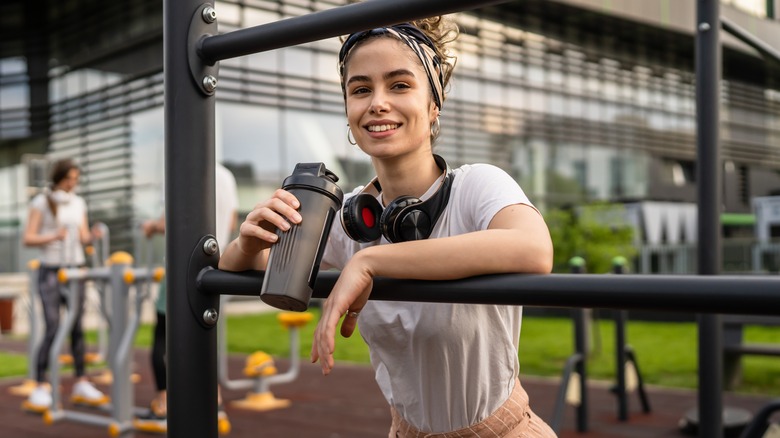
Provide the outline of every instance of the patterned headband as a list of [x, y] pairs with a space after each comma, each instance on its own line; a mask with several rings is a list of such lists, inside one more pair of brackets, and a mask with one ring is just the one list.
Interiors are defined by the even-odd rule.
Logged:
[[402, 24], [353, 33], [344, 42], [339, 53], [339, 70], [343, 92], [346, 97], [344, 76], [345, 70], [345, 61], [352, 49], [361, 41], [371, 36], [388, 34], [405, 43], [419, 58], [423, 66], [429, 81], [436, 106], [441, 112], [443, 97], [443, 78], [441, 70], [441, 61], [436, 54], [433, 41], [418, 28], [408, 23]]

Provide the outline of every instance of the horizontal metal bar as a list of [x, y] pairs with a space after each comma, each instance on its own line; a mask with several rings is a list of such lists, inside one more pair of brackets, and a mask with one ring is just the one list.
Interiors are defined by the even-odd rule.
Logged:
[[107, 280], [111, 275], [111, 270], [107, 267], [96, 267], [94, 268], [61, 268], [58, 272], [58, 278], [61, 282], [65, 282], [87, 280]]
[[205, 64], [212, 65], [217, 61], [324, 39], [373, 28], [444, 14], [467, 10], [507, 2], [508, 0], [376, 0], [351, 4], [248, 28], [236, 30], [228, 33], [206, 37], [200, 42], [199, 55]]
[[754, 35], [730, 20], [721, 16], [720, 20], [721, 26], [725, 31], [756, 50], [763, 56], [771, 59], [780, 64], [780, 51]]
[[[773, 315], [780, 306], [780, 276], [697, 276], [566, 274], [536, 275], [517, 274], [480, 276], [450, 281], [429, 281], [376, 278], [370, 299], [387, 301], [446, 302], [477, 304], [524, 305], [548, 307], [652, 310], [685, 313], [708, 313], [754, 315]], [[202, 293], [259, 296], [264, 275], [263, 271], [248, 271], [236, 273], [217, 270], [203, 270], [196, 285]], [[338, 277], [338, 272], [321, 272], [316, 279], [313, 298], [327, 298]]]

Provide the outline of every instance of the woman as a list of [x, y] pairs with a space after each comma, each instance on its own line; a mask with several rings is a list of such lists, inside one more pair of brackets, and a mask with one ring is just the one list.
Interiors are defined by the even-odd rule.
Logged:
[[[552, 245], [546, 225], [515, 181], [498, 167], [484, 164], [466, 165], [450, 171], [443, 159], [432, 152], [446, 87], [454, 64], [444, 48], [454, 28], [442, 17], [351, 34], [343, 44], [339, 58], [350, 140], [371, 157], [377, 177], [364, 188], [357, 188], [345, 202], [340, 225], [333, 226], [323, 260], [323, 268], [341, 268], [341, 275], [323, 306], [312, 349], [311, 362], [319, 361], [324, 375], [332, 372], [336, 325], [343, 316], [341, 335], [349, 337], [360, 320], [361, 332], [369, 347], [376, 379], [392, 410], [391, 437], [450, 436], [553, 437], [555, 433], [528, 407], [528, 397], [518, 381], [518, 343], [521, 319], [521, 307], [454, 304], [368, 301], [374, 276], [428, 280], [450, 280], [491, 273], [549, 273], [552, 266]], [[230, 245], [219, 264], [225, 270], [264, 269], [268, 249], [277, 239], [275, 230], [285, 231], [303, 220], [296, 210], [300, 203], [288, 192], [279, 189], [272, 198], [257, 205], [241, 226], [239, 237]]]
[[[29, 214], [24, 236], [24, 245], [40, 247], [42, 252], [38, 280], [38, 290], [41, 298], [46, 330], [38, 351], [36, 377], [38, 384], [29, 397], [28, 406], [36, 411], [50, 407], [52, 403], [51, 389], [46, 380], [46, 373], [49, 363], [49, 353], [60, 322], [60, 305], [67, 304], [66, 297], [62, 295], [56, 272], [63, 267], [76, 267], [85, 265], [83, 245], [91, 242], [93, 238], [99, 238], [99, 228], [89, 231], [86, 204], [82, 198], [74, 193], [81, 171], [71, 159], [65, 159], [56, 162], [53, 166], [51, 177], [51, 186], [32, 199], [29, 208]], [[108, 398], [86, 379], [84, 357], [85, 349], [84, 336], [81, 323], [85, 294], [84, 283], [75, 283], [79, 308], [70, 310], [78, 313], [71, 332], [71, 347], [77, 381], [73, 386], [72, 399], [76, 402], [96, 405], [107, 402]]]

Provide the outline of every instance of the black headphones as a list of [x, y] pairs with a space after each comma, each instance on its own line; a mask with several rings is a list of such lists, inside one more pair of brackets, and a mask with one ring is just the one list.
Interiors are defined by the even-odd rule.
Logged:
[[342, 209], [342, 223], [344, 231], [353, 240], [360, 242], [372, 242], [383, 236], [392, 243], [425, 239], [429, 237], [436, 222], [447, 205], [454, 175], [443, 158], [434, 154], [434, 158], [438, 166], [445, 174], [439, 188], [429, 199], [423, 201], [413, 196], [400, 196], [388, 204], [387, 208], [383, 208], [376, 197], [382, 190], [376, 177], [356, 195], [349, 198], [344, 202]]

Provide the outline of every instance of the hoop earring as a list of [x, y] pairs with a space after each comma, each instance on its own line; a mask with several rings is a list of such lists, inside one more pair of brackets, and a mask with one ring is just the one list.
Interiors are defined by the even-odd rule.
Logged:
[[357, 145], [357, 143], [354, 139], [352, 135], [351, 127], [348, 126], [347, 137], [348, 143], [354, 146], [355, 145]]
[[441, 130], [440, 121], [439, 117], [437, 116], [435, 120], [431, 125], [430, 130], [431, 138], [436, 138], [439, 134]]

